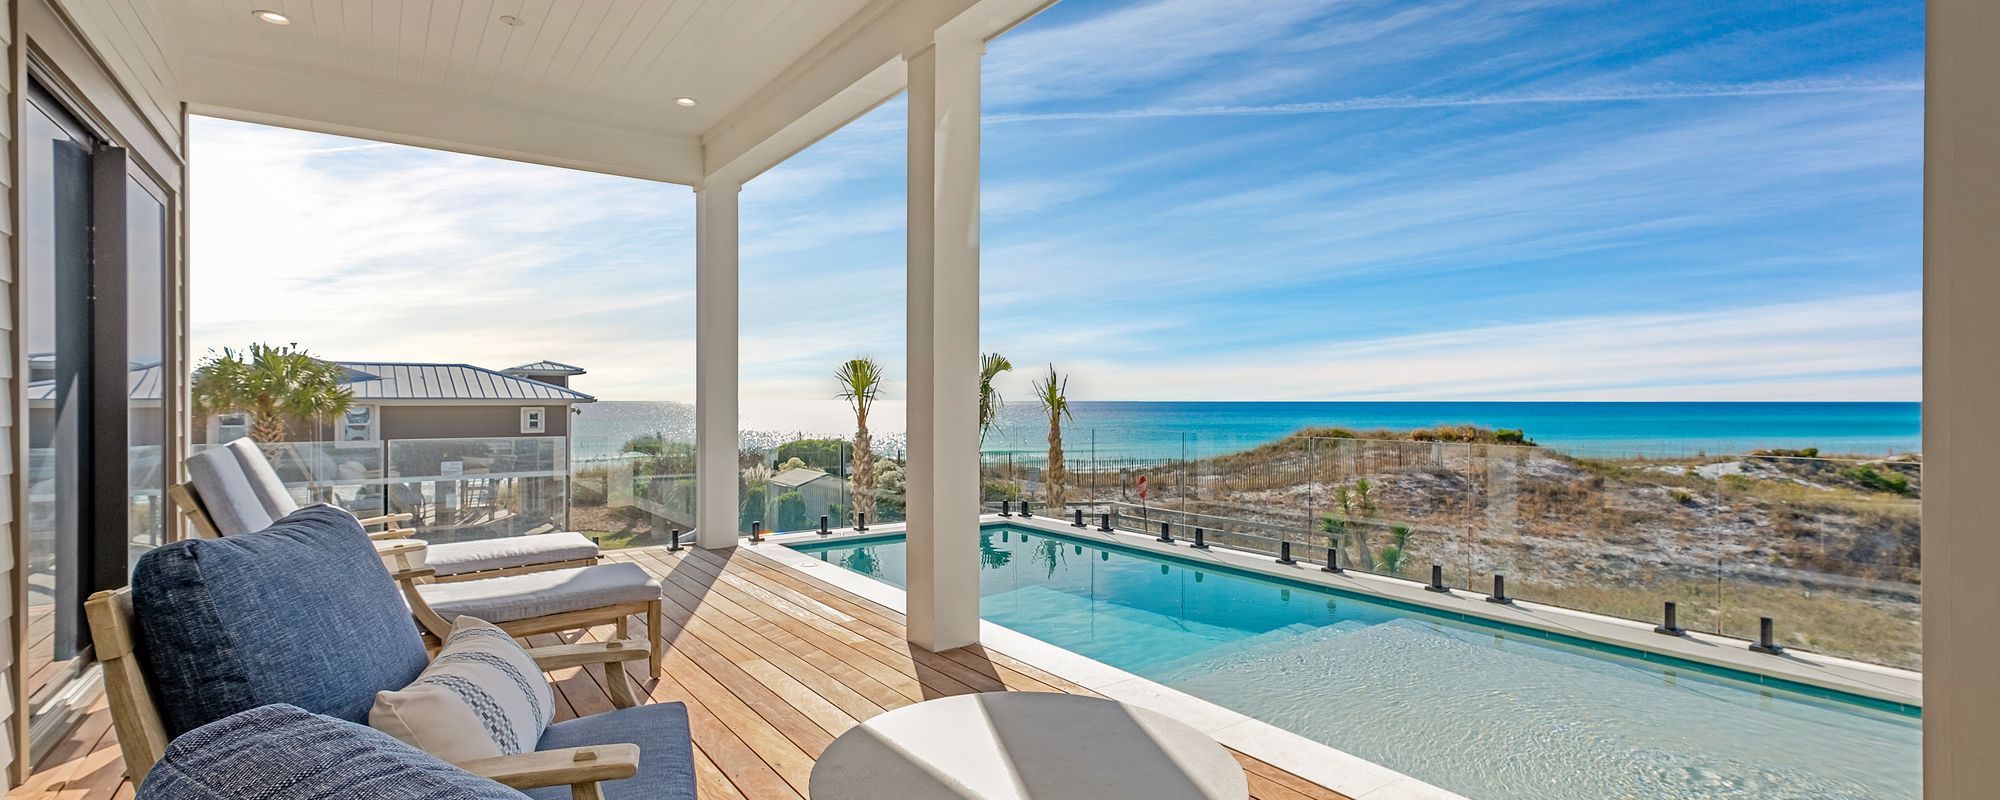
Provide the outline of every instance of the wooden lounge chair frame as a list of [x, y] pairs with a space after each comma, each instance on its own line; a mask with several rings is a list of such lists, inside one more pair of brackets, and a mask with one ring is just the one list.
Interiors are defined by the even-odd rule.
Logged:
[[[644, 614], [648, 639], [648, 673], [651, 678], [658, 679], [662, 672], [664, 638], [662, 629], [663, 597], [651, 601], [629, 602], [506, 622], [491, 623], [517, 638], [575, 630], [606, 624], [614, 625], [616, 640], [628, 640], [630, 636], [630, 620], [633, 615]], [[415, 554], [423, 549], [422, 544], [413, 542], [400, 551], [380, 551], [391, 570], [391, 576], [401, 587], [413, 614], [424, 634], [427, 644], [439, 647], [452, 630], [452, 622], [431, 607], [417, 587], [435, 579], [432, 569], [411, 566]]]
[[[170, 737], [137, 653], [137, 633], [129, 587], [95, 593], [85, 605], [97, 657], [103, 665], [105, 686], [116, 735], [130, 780], [137, 786], [164, 753]], [[638, 772], [640, 748], [630, 743], [551, 750], [472, 760], [454, 765], [518, 790], [569, 785], [576, 800], [603, 800], [599, 782], [630, 778]], [[642, 642], [622, 640], [528, 648], [527, 652], [544, 672], [596, 664], [604, 665], [607, 692], [616, 709], [638, 706], [637, 695], [621, 664], [649, 656]]]

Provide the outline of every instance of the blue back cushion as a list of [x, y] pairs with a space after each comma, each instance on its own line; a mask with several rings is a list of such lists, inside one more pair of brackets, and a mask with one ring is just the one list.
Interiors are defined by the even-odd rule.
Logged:
[[271, 705], [245, 711], [201, 727], [174, 740], [137, 790], [137, 800], [488, 800], [527, 800], [520, 792], [461, 770], [371, 728], [312, 714], [290, 705]]
[[376, 692], [404, 688], [426, 667], [427, 653], [408, 607], [354, 516], [324, 505], [300, 509], [263, 531], [220, 539], [188, 540], [160, 547], [142, 557], [132, 577], [132, 596], [146, 667], [170, 734], [177, 735], [236, 713], [279, 702], [348, 721], [365, 723]]

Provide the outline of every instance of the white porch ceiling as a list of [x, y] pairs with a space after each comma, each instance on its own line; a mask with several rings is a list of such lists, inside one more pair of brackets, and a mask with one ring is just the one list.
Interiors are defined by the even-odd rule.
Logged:
[[[741, 181], [902, 90], [902, 57], [927, 47], [933, 33], [947, 27], [982, 38], [994, 36], [1054, 0], [109, 0], [137, 8], [128, 18], [144, 21], [164, 55], [157, 81], [199, 113], [379, 140], [695, 185], [724, 172]], [[271, 25], [252, 14], [262, 8], [287, 15], [290, 25]], [[692, 108], [674, 102], [682, 96], [698, 101]], [[65, 0], [90, 7], [97, 0]]]
[[[697, 146], [702, 133], [868, 5], [871, 0], [150, 0], [178, 53], [185, 94], [197, 111], [373, 136], [401, 133], [410, 143], [444, 147], [462, 137], [442, 119], [411, 125], [369, 124], [368, 117], [389, 118], [404, 101], [411, 115], [450, 113], [469, 118], [498, 136], [544, 120], [584, 150], [595, 139], [614, 151], [638, 140], [653, 140], [655, 150], [668, 150], [673, 142]], [[593, 159], [579, 153], [568, 165], [671, 179], [696, 178], [671, 158], [621, 169], [611, 158]], [[280, 11], [292, 24], [276, 26], [252, 17], [256, 9]], [[512, 148], [497, 143], [464, 148], [497, 156]], [[677, 97], [695, 98], [693, 108], [675, 104]]]

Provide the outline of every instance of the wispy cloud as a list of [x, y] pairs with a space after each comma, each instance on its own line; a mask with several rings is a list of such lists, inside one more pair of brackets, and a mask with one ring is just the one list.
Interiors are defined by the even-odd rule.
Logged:
[[197, 118], [192, 133], [197, 172], [191, 201], [194, 345], [196, 353], [258, 341], [296, 342], [329, 358], [464, 361], [496, 368], [549, 357], [588, 367], [592, 390], [631, 396], [687, 396], [693, 381], [691, 349], [676, 345], [692, 337], [692, 196], [682, 187]]
[[[1366, 338], [1301, 347], [1269, 347], [1215, 356], [1176, 357], [1168, 364], [1084, 358], [1070, 366], [1078, 377], [1072, 390], [1089, 399], [1121, 399], [1135, 395], [1163, 399], [1303, 400], [1596, 399], [1769, 399], [1774, 388], [1819, 400], [1859, 400], [1916, 396], [1921, 355], [1919, 341], [1878, 332], [1912, 328], [1921, 320], [1917, 295], [1909, 294], [1840, 297], [1813, 301], [1702, 311], [1593, 315], [1533, 324], [1454, 327], [1419, 334]], [[1199, 395], [1190, 395], [1190, 379], [1199, 382]]]
[[993, 125], [1027, 122], [1245, 116], [1278, 116], [1400, 110], [1551, 104], [1634, 103], [1646, 101], [1884, 92], [1922, 93], [1922, 81], [1856, 79], [1850, 80], [1796, 81], [1732, 84], [1685, 85], [1655, 85], [1607, 91], [1525, 93], [1462, 97], [1382, 96], [1329, 101], [1248, 105], [999, 113], [983, 115], [982, 123]]
[[[1922, 33], [1921, 0], [1823, 4], [1446, 0], [1067, 0], [994, 43], [984, 61], [982, 344], [1024, 364], [1059, 363], [1079, 397], [1099, 399], [1914, 399], [1918, 394]], [[194, 129], [196, 348], [293, 339], [330, 356], [509, 363], [548, 356], [591, 368], [584, 388], [613, 399], [687, 399], [692, 390], [692, 196], [687, 189], [200, 119]], [[895, 101], [750, 183], [743, 196], [742, 377], [747, 409], [804, 413], [792, 400], [828, 401], [831, 364], [858, 353], [883, 359], [898, 397], [904, 371], [904, 104]]]

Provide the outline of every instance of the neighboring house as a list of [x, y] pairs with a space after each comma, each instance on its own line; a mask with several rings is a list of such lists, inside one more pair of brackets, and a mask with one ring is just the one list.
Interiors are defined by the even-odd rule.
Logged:
[[[572, 407], [596, 399], [568, 387], [570, 377], [585, 374], [585, 369], [546, 360], [498, 371], [465, 364], [336, 361], [347, 372], [346, 385], [354, 395], [353, 407], [338, 419], [302, 421], [294, 425], [291, 438], [300, 441], [350, 441], [567, 436]], [[195, 433], [196, 443], [220, 443], [248, 434], [247, 414], [218, 414], [197, 422]]]
[[847, 501], [846, 482], [840, 478], [823, 471], [807, 467], [792, 467], [773, 475], [768, 481], [767, 500], [775, 505], [778, 498], [789, 492], [797, 492], [804, 501], [805, 520], [774, 520], [773, 530], [795, 529], [817, 524], [817, 517], [824, 513], [839, 519], [845, 516], [839, 510], [845, 508]]

